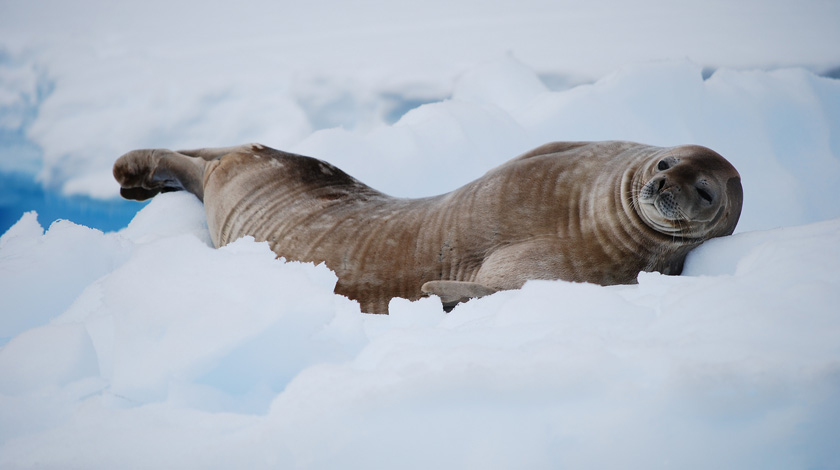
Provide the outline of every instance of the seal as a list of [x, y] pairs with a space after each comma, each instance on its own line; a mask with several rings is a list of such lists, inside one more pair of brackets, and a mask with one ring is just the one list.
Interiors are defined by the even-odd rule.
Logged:
[[663, 148], [622, 141], [600, 142], [556, 142], [543, 145], [487, 172], [484, 176], [448, 194], [418, 199], [395, 198], [374, 190], [327, 162], [254, 144], [228, 148], [175, 151], [157, 149], [131, 151], [116, 160], [114, 174], [126, 199], [144, 200], [164, 191], [187, 190], [203, 201], [211, 237], [217, 248], [246, 235], [265, 241], [278, 256], [304, 262], [324, 263], [339, 276], [334, 292], [359, 301], [364, 312], [386, 314], [391, 297], [417, 299], [425, 295], [438, 295], [447, 309], [464, 300], [522, 286], [529, 279], [557, 279], [606, 285], [635, 283], [640, 270], [679, 275], [687, 253], [707, 239], [732, 234], [740, 215], [743, 196], [739, 173], [726, 159], [708, 148], [693, 145]]

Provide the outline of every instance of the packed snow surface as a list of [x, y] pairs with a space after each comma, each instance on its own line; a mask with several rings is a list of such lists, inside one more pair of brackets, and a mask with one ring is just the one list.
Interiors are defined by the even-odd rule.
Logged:
[[326, 267], [277, 261], [266, 244], [243, 239], [220, 249], [210, 248], [201, 204], [189, 194], [160, 195], [122, 232], [105, 234], [63, 220], [43, 232], [33, 213], [27, 215], [0, 240], [0, 294], [5, 301], [1, 335], [12, 338], [0, 351], [0, 467], [159, 468], [334, 468], [346, 465], [398, 468], [831, 468], [839, 464], [836, 439], [840, 432], [840, 275], [840, 219], [764, 232], [749, 232], [708, 243], [690, 256], [685, 276], [640, 275], [638, 285], [609, 287], [544, 281], [463, 304], [445, 315], [436, 297], [418, 301], [392, 300], [390, 316], [362, 315], [356, 303], [332, 293], [336, 278]]
[[746, 195], [737, 234], [708, 242], [690, 254], [682, 277], [642, 272], [636, 285], [608, 287], [545, 280], [466, 303], [445, 315], [437, 298], [392, 301], [388, 317], [363, 314], [357, 303], [332, 293], [337, 278], [327, 267], [277, 260], [266, 244], [246, 238], [212, 249], [202, 205], [192, 194], [170, 193], [157, 196], [121, 231], [105, 233], [67, 220], [43, 220], [30, 211], [0, 237], [0, 468], [815, 468], [840, 468], [840, 167], [840, 81], [815, 74], [840, 64], [840, 5], [836, 2], [645, 2], [447, 2], [277, 3], [182, 2], [4, 2], [0, 16], [0, 173], [24, 174], [63, 193], [108, 198], [118, 193], [109, 169], [117, 155], [134, 148], [224, 146], [252, 141], [329, 160], [371, 186], [397, 196], [414, 197], [448, 192], [526, 150], [548, 141], [624, 139], [665, 146], [692, 143], [713, 147], [740, 170]]

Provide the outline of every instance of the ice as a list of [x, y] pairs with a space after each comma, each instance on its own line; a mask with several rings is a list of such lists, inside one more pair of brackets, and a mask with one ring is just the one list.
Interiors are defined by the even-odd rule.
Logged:
[[[0, 410], [3, 420], [3, 464], [14, 466], [37, 462], [49, 466], [112, 467], [131, 455], [135, 465], [217, 465], [332, 467], [348, 461], [393, 467], [423, 448], [407, 467], [510, 466], [522, 461], [537, 467], [576, 466], [784, 467], [837, 462], [829, 436], [838, 435], [838, 316], [840, 219], [804, 226], [745, 233], [711, 242], [692, 253], [683, 277], [641, 274], [638, 285], [610, 287], [542, 281], [466, 303], [445, 315], [434, 297], [415, 302], [394, 299], [391, 317], [362, 315], [355, 303], [331, 293], [336, 277], [324, 267], [277, 261], [266, 245], [245, 238], [217, 251], [207, 246], [200, 224], [163, 218], [162, 214], [197, 214], [201, 208], [190, 195], [165, 194], [141, 211], [131, 228], [104, 236], [123, 240], [129, 253], [110, 253], [122, 263], [88, 285], [65, 312], [14, 337], [0, 352]], [[0, 259], [30, 251], [43, 236], [28, 215], [3, 242]], [[52, 234], [70, 246], [78, 240], [71, 231]], [[33, 308], [50, 309], [47, 298], [31, 297]], [[104, 451], [83, 452], [93, 442]]]
[[337, 278], [327, 267], [278, 260], [265, 244], [246, 237], [218, 250], [212, 247], [201, 202], [187, 193], [159, 194], [122, 230], [105, 233], [70, 220], [41, 220], [30, 211], [0, 237], [0, 468], [734, 468], [840, 468], [836, 443], [840, 434], [840, 198], [840, 81], [816, 75], [840, 64], [839, 4], [828, 2], [542, 2], [495, 3], [460, 1], [274, 4], [261, 2], [62, 2], [5, 2], [0, 7], [0, 171], [27, 175], [64, 194], [115, 197], [118, 189], [109, 171], [115, 158], [132, 148], [226, 146], [253, 141], [326, 159], [375, 188], [405, 198], [448, 192], [522, 152], [551, 140], [629, 139], [656, 145], [703, 144], [721, 153], [741, 171], [745, 193], [744, 211], [736, 235], [707, 242], [689, 255], [682, 277], [641, 272], [636, 285], [607, 287], [542, 280], [460, 305], [446, 315], [437, 298], [391, 300], [389, 317], [362, 314], [357, 303], [332, 293]]
[[67, 309], [83, 288], [121, 264], [125, 254], [125, 246], [121, 239], [66, 221], [55, 221], [45, 233], [37, 222], [35, 213], [28, 213], [0, 239], [0, 252], [2, 257], [0, 271], [3, 281], [0, 285], [0, 296], [3, 300], [3, 314], [0, 318], [0, 337], [6, 341], [30, 327], [43, 324], [58, 313]]
[[460, 76], [453, 91], [453, 99], [458, 100], [483, 104], [492, 104], [511, 114], [515, 113], [522, 108], [531, 105], [543, 95], [548, 92], [547, 88], [531, 69], [515, 59], [512, 55], [507, 58], [482, 64], [466, 72]]
[[[796, 270], [788, 273], [788, 277], [793, 277], [797, 274], [809, 277], [815, 273], [810, 267], [823, 264], [819, 259], [801, 259], [803, 246], [816, 246], [826, 242], [821, 238], [840, 229], [837, 219], [801, 227], [787, 227], [770, 231], [759, 231], [740, 234], [722, 239], [715, 239], [708, 241], [690, 253], [687, 258], [683, 274], [692, 276], [711, 275], [733, 275], [748, 269], [760, 269], [775, 266], [786, 266]], [[823, 251], [828, 259], [837, 256], [839, 247], [828, 243], [819, 250], [812, 250], [812, 254], [820, 257]], [[773, 257], [763, 262], [768, 266], [755, 266], [765, 253]], [[834, 276], [830, 271], [824, 273], [829, 277]]]

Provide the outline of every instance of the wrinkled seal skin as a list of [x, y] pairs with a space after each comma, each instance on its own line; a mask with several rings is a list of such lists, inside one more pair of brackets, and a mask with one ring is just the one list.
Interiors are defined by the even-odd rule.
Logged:
[[440, 294], [445, 306], [500, 290], [518, 288], [530, 279], [560, 279], [605, 285], [634, 283], [640, 271], [680, 274], [686, 254], [707, 239], [732, 234], [743, 206], [740, 178], [734, 167], [712, 150], [698, 146], [663, 148], [619, 141], [613, 142], [556, 142], [539, 147], [492, 170], [479, 179], [445, 195], [419, 199], [394, 198], [374, 190], [326, 162], [257, 145], [188, 151], [140, 150], [127, 153], [115, 163], [114, 172], [125, 198], [143, 200], [163, 191], [187, 189], [204, 201], [211, 237], [217, 248], [246, 235], [268, 242], [275, 253], [287, 259], [327, 264], [339, 277], [335, 292], [359, 301], [364, 312], [386, 313], [391, 297], [416, 299], [426, 294]]

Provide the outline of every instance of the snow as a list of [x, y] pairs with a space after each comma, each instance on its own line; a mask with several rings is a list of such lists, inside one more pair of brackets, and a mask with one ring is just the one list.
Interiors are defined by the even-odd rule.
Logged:
[[[53, 311], [52, 319], [9, 311], [1, 327], [10, 340], [0, 351], [1, 466], [94, 467], [136, 466], [332, 468], [350, 462], [381, 467], [616, 467], [632, 466], [706, 468], [831, 466], [839, 463], [833, 439], [840, 430], [839, 318], [835, 307], [840, 300], [840, 219], [718, 239], [691, 253], [684, 277], [642, 273], [638, 285], [610, 287], [543, 281], [464, 304], [444, 315], [437, 299], [391, 301], [391, 316], [363, 315], [356, 303], [332, 293], [336, 278], [326, 267], [276, 261], [266, 245], [246, 238], [217, 250], [209, 246], [200, 203], [188, 194], [170, 193], [155, 198], [124, 231], [108, 234], [58, 221], [44, 233], [30, 214], [4, 235], [0, 249], [2, 277], [15, 280], [16, 272], [48, 274], [50, 279], [0, 287], [2, 298], [26, 297], [28, 312]], [[81, 258], [110, 259], [114, 266], [104, 276], [55, 257], [61, 247]], [[56, 308], [49, 289], [85, 284], [68, 308]]]
[[5, 2], [0, 7], [0, 172], [24, 174], [64, 194], [110, 199], [117, 193], [109, 168], [118, 155], [133, 148], [223, 146], [252, 141], [329, 160], [373, 187], [398, 196], [424, 196], [449, 191], [529, 148], [553, 140], [629, 139], [656, 145], [699, 143], [719, 151], [742, 172], [745, 208], [735, 235], [708, 242], [691, 253], [681, 277], [642, 272], [636, 285], [611, 287], [542, 281], [468, 302], [445, 315], [437, 298], [392, 301], [389, 316], [362, 315], [357, 303], [332, 293], [337, 278], [327, 267], [277, 260], [265, 244], [246, 238], [219, 249], [212, 248], [201, 202], [183, 192], [158, 195], [121, 230], [107, 233], [67, 220], [43, 220], [29, 211], [0, 237], [0, 468], [813, 468], [840, 468], [840, 273], [840, 123], [840, 81], [818, 75], [840, 64], [840, 9], [836, 2], [496, 2], [454, 2], [272, 3], [184, 2]]

